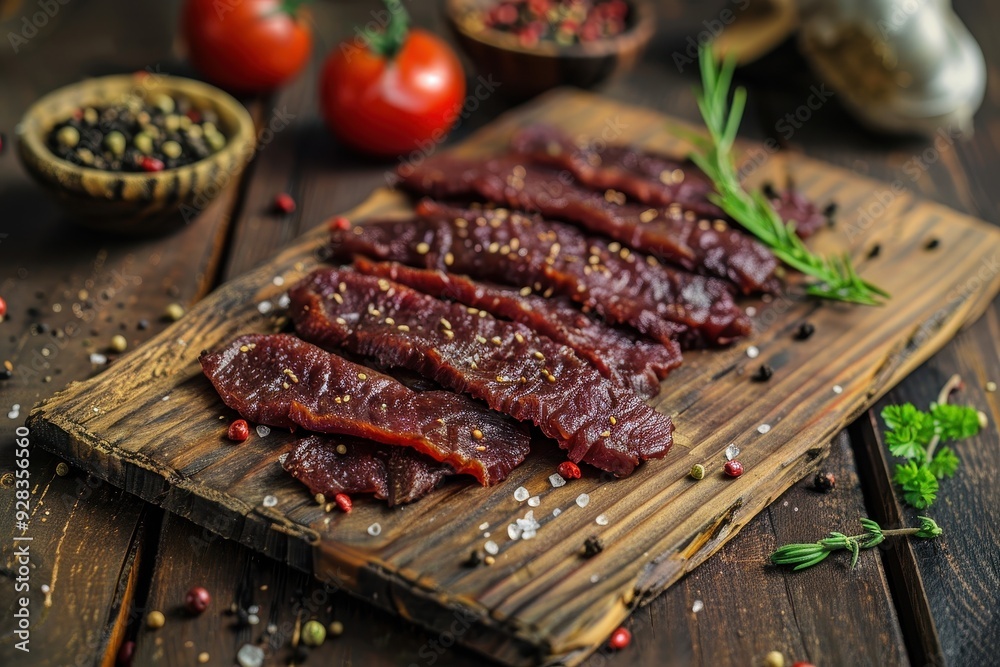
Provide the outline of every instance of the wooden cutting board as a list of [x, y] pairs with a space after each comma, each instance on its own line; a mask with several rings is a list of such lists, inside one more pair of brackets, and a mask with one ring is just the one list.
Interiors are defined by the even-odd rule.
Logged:
[[[653, 404], [676, 419], [676, 445], [665, 460], [647, 463], [625, 480], [603, 478], [592, 472], [557, 489], [547, 481], [561, 457], [553, 442], [538, 441], [532, 456], [503, 483], [488, 490], [456, 480], [418, 503], [395, 510], [358, 498], [352, 514], [324, 513], [304, 487], [282, 472], [277, 457], [287, 450], [292, 437], [277, 430], [237, 446], [224, 439], [232, 417], [201, 373], [196, 357], [244, 333], [282, 328], [281, 296], [290, 285], [317, 265], [326, 230], [317, 227], [261, 267], [217, 289], [176, 324], [93, 379], [73, 384], [33, 410], [29, 423], [34, 441], [90, 472], [209, 529], [279, 559], [442, 634], [442, 646], [456, 640], [506, 664], [579, 663], [631, 613], [703, 561], [784, 490], [814, 470], [827, 451], [831, 437], [982, 312], [1000, 286], [1000, 230], [939, 205], [915, 200], [909, 193], [797, 155], [775, 154], [748, 144], [750, 180], [783, 182], [789, 174], [813, 201], [839, 203], [839, 222], [810, 243], [821, 251], [851, 251], [866, 278], [889, 290], [893, 299], [880, 308], [814, 302], [794, 295], [745, 302], [757, 326], [754, 336], [731, 349], [687, 355], [684, 366], [670, 376]], [[577, 91], [556, 91], [502, 117], [454, 150], [470, 155], [499, 152], [514, 129], [540, 120], [557, 124], [574, 134], [673, 152], [685, 151], [664, 116]], [[409, 204], [398, 194], [379, 190], [349, 217], [407, 214]], [[534, 539], [511, 541], [506, 527], [531, 509], [542, 526]], [[737, 444], [747, 473], [734, 481], [721, 473], [728, 444]], [[490, 540], [498, 546], [494, 565], [469, 568], [463, 561]], [[579, 557], [585, 537], [601, 537], [605, 551], [589, 560]], [[775, 370], [770, 383], [753, 383], [749, 376], [764, 362]], [[536, 507], [514, 499], [514, 490], [523, 485], [541, 500]], [[794, 340], [795, 329], [807, 319], [817, 330], [807, 341]], [[694, 462], [709, 470], [701, 482], [686, 476]], [[586, 492], [590, 501], [582, 508], [576, 500]]]

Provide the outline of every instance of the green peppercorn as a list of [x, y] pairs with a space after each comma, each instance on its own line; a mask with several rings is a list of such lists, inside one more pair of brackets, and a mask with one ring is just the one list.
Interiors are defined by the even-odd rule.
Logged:
[[56, 467], [56, 474], [59, 476], [64, 477], [70, 474], [71, 470], [69, 466], [64, 462], [59, 462]]
[[182, 318], [184, 314], [184, 308], [178, 304], [174, 303], [167, 306], [165, 313], [166, 318], [172, 321], [176, 321]]
[[696, 464], [692, 466], [689, 474], [692, 478], [696, 480], [700, 480], [704, 478], [705, 474], [705, 467], [701, 464]]
[[141, 132], [136, 134], [133, 140], [133, 143], [136, 149], [141, 153], [148, 156], [153, 150], [153, 140], [151, 136], [145, 132]]
[[180, 117], [172, 114], [165, 117], [163, 123], [164, 128], [169, 132], [175, 132], [179, 130], [180, 126]]
[[161, 147], [161, 149], [164, 155], [170, 158], [178, 158], [182, 153], [182, 147], [175, 141], [165, 141]]
[[339, 621], [334, 621], [329, 624], [328, 630], [330, 635], [335, 637], [339, 636], [344, 632], [344, 628], [343, 624]]
[[99, 118], [97, 110], [93, 108], [88, 108], [84, 110], [83, 117], [84, 121], [89, 125], [97, 125]]
[[78, 144], [80, 138], [79, 131], [74, 127], [67, 125], [60, 129], [57, 134], [57, 140], [62, 147], [73, 148]]
[[147, 626], [151, 629], [157, 629], [163, 627], [165, 623], [165, 617], [162, 612], [153, 610], [148, 614], [146, 620]]
[[141, 127], [151, 122], [151, 118], [150, 114], [146, 111], [139, 111], [136, 116], [136, 120]]
[[105, 147], [114, 155], [119, 157], [123, 155], [126, 148], [126, 140], [123, 134], [118, 131], [112, 131], [107, 134], [104, 141]]
[[200, 139], [203, 135], [203, 131], [200, 125], [190, 125], [186, 129], [186, 134], [192, 139]]
[[180, 115], [179, 118], [179, 128], [185, 130], [189, 129], [192, 125], [192, 122], [189, 116], [184, 115]]
[[94, 163], [94, 154], [89, 149], [85, 148], [80, 148], [76, 150], [76, 154], [80, 161], [85, 165], [90, 165]]
[[127, 341], [124, 336], [119, 334], [112, 337], [110, 344], [110, 349], [115, 352], [122, 353], [127, 349]]
[[301, 632], [301, 641], [308, 646], [315, 647], [322, 645], [325, 640], [327, 632], [323, 624], [315, 620], [310, 620], [303, 625]]
[[173, 113], [176, 107], [174, 99], [168, 95], [164, 94], [159, 94], [154, 97], [152, 101], [154, 106], [156, 107], [165, 114], [169, 114]]
[[785, 663], [784, 655], [779, 651], [770, 651], [765, 658], [765, 667], [784, 667]]
[[225, 137], [217, 131], [211, 133], [205, 132], [205, 139], [213, 151], [218, 151], [223, 149], [226, 143]]

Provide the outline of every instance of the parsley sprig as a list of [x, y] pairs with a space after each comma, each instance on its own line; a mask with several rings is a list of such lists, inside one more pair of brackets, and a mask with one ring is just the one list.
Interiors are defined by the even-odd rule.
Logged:
[[943, 531], [930, 517], [919, 516], [919, 527], [888, 530], [882, 529], [877, 522], [861, 517], [860, 522], [865, 529], [863, 534], [848, 536], [839, 532], [831, 532], [830, 536], [813, 543], [791, 544], [785, 545], [776, 550], [770, 557], [773, 564], [792, 566], [795, 571], [805, 569], [825, 560], [833, 552], [839, 550], [847, 550], [851, 552], [851, 569], [856, 566], [861, 550], [875, 547], [888, 537], [912, 535], [919, 538], [930, 539], [938, 537]]
[[699, 49], [702, 86], [697, 98], [700, 111], [709, 134], [708, 138], [692, 133], [686, 133], [698, 149], [690, 158], [712, 179], [716, 192], [709, 195], [710, 200], [771, 249], [777, 258], [787, 265], [818, 280], [807, 287], [807, 293], [817, 297], [868, 305], [880, 305], [889, 294], [861, 278], [857, 273], [848, 254], [824, 258], [812, 253], [795, 232], [795, 224], [782, 221], [764, 194], [758, 190], [751, 192], [745, 189], [739, 179], [732, 151], [746, 102], [746, 88], [735, 88], [730, 106], [729, 97], [735, 62], [730, 59], [717, 67], [707, 45]]
[[881, 415], [888, 429], [885, 434], [886, 444], [893, 455], [905, 459], [905, 463], [896, 464], [894, 480], [902, 489], [905, 502], [918, 509], [923, 509], [935, 502], [939, 489], [939, 480], [953, 476], [960, 462], [953, 450], [947, 446], [939, 446], [941, 442], [959, 440], [977, 435], [981, 427], [979, 412], [973, 407], [949, 404], [948, 399], [951, 393], [961, 385], [961, 378], [954, 374], [943, 387], [937, 401], [931, 404], [929, 411], [921, 411], [910, 403], [886, 406]]

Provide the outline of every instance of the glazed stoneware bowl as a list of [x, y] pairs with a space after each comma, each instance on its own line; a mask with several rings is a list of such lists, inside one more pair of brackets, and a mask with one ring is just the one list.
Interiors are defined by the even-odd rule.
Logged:
[[637, 62], [654, 33], [655, 20], [652, 4], [646, 0], [629, 0], [630, 14], [625, 31], [617, 36], [584, 43], [561, 45], [545, 39], [533, 46], [524, 46], [515, 34], [483, 27], [482, 20], [483, 10], [495, 4], [496, 0], [445, 0], [446, 18], [462, 48], [483, 75], [491, 75], [499, 84], [499, 93], [514, 99], [525, 99], [557, 86], [568, 85], [589, 88], [612, 76], [628, 70]]
[[[211, 200], [237, 179], [252, 155], [254, 146], [254, 124], [246, 109], [230, 95], [203, 82], [158, 74], [137, 73], [89, 79], [61, 88], [41, 98], [28, 109], [17, 128], [20, 158], [27, 171], [54, 195], [72, 220], [94, 230], [140, 235], [159, 234], [182, 227], [196, 217]], [[53, 127], [71, 116], [77, 108], [115, 105], [133, 94], [149, 98], [161, 93], [187, 97], [196, 109], [215, 111], [219, 119], [218, 126], [228, 141], [221, 150], [197, 162], [178, 168], [149, 173], [115, 172], [79, 166], [56, 156], [46, 145], [46, 138]]]

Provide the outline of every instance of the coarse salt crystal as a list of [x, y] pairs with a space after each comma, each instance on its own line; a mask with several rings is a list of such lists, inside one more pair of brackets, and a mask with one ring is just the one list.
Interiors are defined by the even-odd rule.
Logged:
[[553, 488], [558, 488], [563, 486], [566, 484], [566, 480], [558, 473], [554, 473], [548, 477], [550, 483]]
[[737, 457], [740, 453], [740, 449], [734, 444], [736, 443], [732, 443], [725, 449], [725, 456], [727, 461], [731, 461]]
[[273, 305], [268, 301], [263, 301], [258, 303], [257, 307], [258, 311], [262, 314], [266, 314], [273, 309]]
[[258, 425], [255, 429], [259, 437], [263, 438], [268, 436], [272, 430], [270, 428], [264, 425]]
[[538, 507], [540, 504], [540, 496], [533, 496], [527, 500], [527, 504], [532, 507]]
[[514, 492], [514, 499], [519, 502], [527, 500], [530, 494], [526, 488], [520, 485]]
[[762, 434], [766, 434], [767, 433], [771, 430], [771, 426], [768, 424], [761, 424], [757, 429], [758, 433]]
[[559, 508], [555, 508], [552, 513], [553, 517], [558, 517], [562, 512], [563, 511]]
[[536, 534], [536, 530], [524, 530], [521, 536], [521, 539], [524, 540], [532, 539]]
[[589, 495], [585, 493], [581, 493], [576, 499], [576, 503], [580, 508], [586, 507], [590, 500]]
[[840, 394], [844, 391], [843, 390], [842, 386], [838, 385], [834, 385], [833, 388], [833, 392], [836, 394]]
[[748, 317], [752, 317], [756, 315], [757, 310], [756, 308], [752, 306], [748, 306], [745, 310], [746, 314]]
[[481, 531], [487, 530], [489, 527], [489, 522], [482, 522], [484, 523], [480, 524], [479, 529]]
[[288, 294], [282, 294], [279, 298], [277, 303], [279, 307], [283, 309], [287, 308], [290, 304], [291, 300]]
[[275, 276], [272, 281], [272, 283], [276, 286], [282, 286], [285, 282], [283, 277], [281, 276]]
[[367, 530], [367, 533], [372, 536], [376, 536], [380, 535], [382, 529], [380, 524], [376, 522], [370, 525]]
[[161, 398], [161, 401], [167, 401], [170, 399], [170, 395], [166, 395]]
[[265, 658], [265, 654], [262, 648], [251, 644], [245, 644], [239, 650], [236, 657], [238, 664], [242, 667], [261, 667]]
[[758, 357], [760, 352], [756, 346], [749, 346], [746, 351], [746, 354], [749, 358], [754, 359]]
[[520, 538], [523, 531], [518, 525], [514, 524], [510, 524], [508, 527], [508, 535], [511, 540], [516, 540]]
[[290, 454], [290, 452], [286, 452], [279, 455], [278, 460], [279, 464], [284, 464], [286, 459]]
[[483, 534], [483, 535], [484, 538], [488, 538], [492, 535], [491, 534], [489, 531], [485, 531]]
[[487, 553], [491, 555], [495, 555], [499, 552], [499, 548], [495, 541], [489, 540], [484, 545], [484, 549]]
[[593, 574], [590, 578], [590, 583], [595, 584], [600, 580], [600, 576], [597, 574]]
[[604, 513], [596, 517], [595, 522], [599, 525], [603, 526], [608, 525], [609, 522], [607, 517]]
[[699, 599], [694, 601], [692, 608], [693, 613], [697, 613], [704, 609], [704, 605], [703, 601]]
[[108, 360], [106, 355], [98, 353], [92, 353], [89, 357], [90, 363], [97, 365], [101, 365], [106, 364]]
[[275, 496], [271, 495], [266, 495], [263, 499], [262, 503], [264, 507], [273, 507], [278, 504], [278, 500]]

